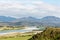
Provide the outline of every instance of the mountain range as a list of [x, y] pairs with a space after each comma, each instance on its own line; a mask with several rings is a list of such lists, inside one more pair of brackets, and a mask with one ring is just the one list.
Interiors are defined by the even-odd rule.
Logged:
[[12, 17], [0, 16], [0, 22], [10, 22], [14, 20], [15, 20], [17, 19]]
[[6, 25], [19, 26], [42, 26], [40, 25], [45, 26], [60, 26], [60, 18], [53, 16], [47, 16], [39, 19], [34, 17], [28, 17], [18, 18], [8, 17], [4, 16], [0, 16], [0, 25]]

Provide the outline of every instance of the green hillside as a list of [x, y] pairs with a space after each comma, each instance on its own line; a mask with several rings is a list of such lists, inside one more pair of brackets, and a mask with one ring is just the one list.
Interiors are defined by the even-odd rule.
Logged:
[[46, 28], [46, 30], [45, 30], [41, 33], [39, 33], [35, 35], [31, 38], [28, 40], [60, 40], [60, 28]]

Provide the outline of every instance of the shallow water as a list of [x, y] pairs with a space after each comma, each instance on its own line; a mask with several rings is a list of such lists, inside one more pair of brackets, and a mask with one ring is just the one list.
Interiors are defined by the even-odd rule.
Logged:
[[0, 31], [0, 34], [3, 34], [11, 32], [22, 32], [20, 33], [26, 32], [30, 32], [32, 30], [3, 30], [5, 31]]
[[0, 34], [6, 34], [12, 32], [21, 32], [22, 33], [27, 32], [31, 32], [33, 30], [37, 30], [37, 28], [26, 28], [28, 29], [24, 29], [16, 30], [6, 30], [0, 31]]

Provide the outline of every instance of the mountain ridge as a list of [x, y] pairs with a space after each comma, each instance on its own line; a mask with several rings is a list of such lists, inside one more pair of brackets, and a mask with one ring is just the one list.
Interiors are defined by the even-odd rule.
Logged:
[[[12, 25], [17, 26], [15, 25], [20, 26], [20, 25], [27, 26], [25, 25], [30, 26], [42, 26], [40, 25], [45, 26], [60, 26], [60, 18], [53, 16], [47, 16], [40, 19], [33, 17], [29, 17], [31, 16], [27, 17], [19, 18], [17, 19], [12, 17], [8, 17], [0, 16], [0, 20], [3, 19], [5, 19], [0, 22], [1, 25], [1, 23], [4, 24], [4, 22], [9, 25]], [[3, 23], [1, 22], [3, 21]], [[11, 20], [12, 19], [14, 20]], [[5, 20], [7, 21], [4, 21]], [[8, 23], [9, 22], [11, 23]]]
[[16, 18], [11, 17], [7, 16], [9, 17], [5, 16], [0, 16], [0, 22], [10, 22], [14, 20], [16, 20]]

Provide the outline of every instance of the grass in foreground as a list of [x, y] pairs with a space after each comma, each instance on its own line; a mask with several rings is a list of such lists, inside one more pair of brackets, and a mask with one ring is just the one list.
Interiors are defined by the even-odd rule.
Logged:
[[0, 39], [1, 40], [27, 40], [33, 36], [22, 36], [20, 37], [12, 38]]

